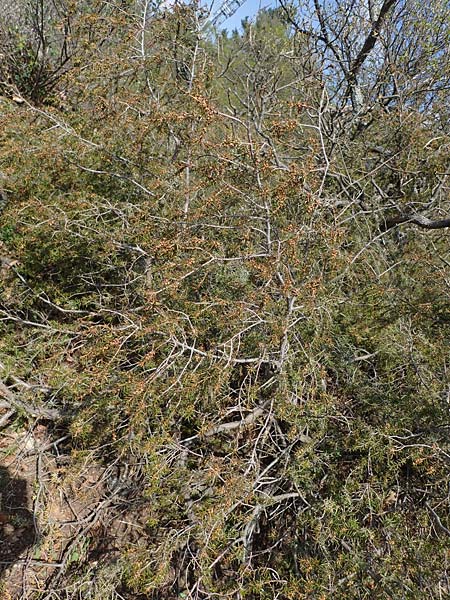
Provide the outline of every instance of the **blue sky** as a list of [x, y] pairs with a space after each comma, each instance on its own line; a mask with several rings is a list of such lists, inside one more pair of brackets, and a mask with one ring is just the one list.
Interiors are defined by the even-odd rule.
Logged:
[[[265, 8], [276, 5], [276, 0], [247, 0], [234, 15], [222, 24], [221, 29], [226, 29], [229, 31], [239, 28], [242, 20], [247, 16], [251, 18], [262, 8]], [[213, 11], [221, 4], [221, 0], [215, 0]], [[210, 6], [210, 3], [204, 2]]]

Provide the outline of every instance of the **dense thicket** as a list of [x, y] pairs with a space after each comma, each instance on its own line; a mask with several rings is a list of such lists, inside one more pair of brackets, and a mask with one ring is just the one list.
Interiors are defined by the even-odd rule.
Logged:
[[[81, 523], [74, 536], [78, 553], [50, 559], [61, 565], [40, 587], [25, 589], [23, 598], [107, 598], [364, 599], [442, 598], [450, 594], [448, 574], [449, 526], [449, 272], [448, 221], [450, 26], [448, 3], [406, 1], [296, 3], [263, 13], [231, 35], [209, 33], [194, 6], [154, 13], [132, 2], [67, 2], [29, 3], [30, 26], [2, 25], [1, 107], [0, 152], [3, 197], [0, 228], [1, 252], [0, 359], [9, 415], [2, 427], [28, 429], [45, 422], [66, 457], [55, 478], [72, 479], [85, 461], [98, 463], [116, 482], [105, 487], [111, 513], [139, 516], [140, 542], [118, 539], [103, 553], [98, 538], [109, 534]], [[43, 545], [55, 535], [43, 501], [35, 511]]]

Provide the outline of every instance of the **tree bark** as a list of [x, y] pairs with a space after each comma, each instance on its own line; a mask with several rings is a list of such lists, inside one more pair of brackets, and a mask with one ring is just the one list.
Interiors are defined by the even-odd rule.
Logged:
[[446, 218], [438, 220], [432, 220], [422, 215], [416, 214], [410, 214], [408, 215], [398, 215], [400, 216], [386, 218], [382, 224], [381, 229], [385, 231], [397, 225], [408, 223], [414, 224], [424, 229], [432, 230], [433, 229], [441, 229], [450, 227], [450, 218]]

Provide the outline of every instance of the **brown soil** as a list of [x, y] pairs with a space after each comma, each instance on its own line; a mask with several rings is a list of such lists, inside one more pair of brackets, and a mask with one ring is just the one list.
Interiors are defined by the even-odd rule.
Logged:
[[114, 564], [123, 549], [138, 546], [145, 535], [145, 505], [133, 498], [133, 491], [125, 487], [130, 474], [120, 476], [118, 467], [104, 467], [89, 456], [78, 457], [63, 453], [45, 425], [37, 424], [30, 432], [3, 432], [0, 443], [0, 599], [32, 600], [40, 592], [58, 590], [68, 572], [75, 571], [81, 564], [89, 564], [94, 570], [97, 565]]

